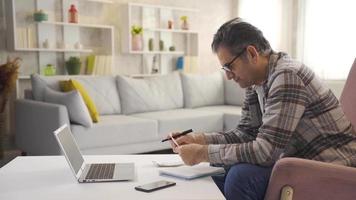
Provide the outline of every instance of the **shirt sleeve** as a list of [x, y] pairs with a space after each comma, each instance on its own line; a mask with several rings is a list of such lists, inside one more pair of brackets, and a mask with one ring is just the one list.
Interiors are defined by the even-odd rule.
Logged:
[[276, 160], [278, 160], [281, 154], [284, 150], [297, 126], [305, 110], [308, 96], [303, 82], [296, 73], [289, 71], [283, 71], [277, 75], [273, 80], [266, 100], [265, 111], [263, 118], [263, 123], [259, 129], [258, 135], [255, 140], [243, 143], [229, 144], [213, 144], [208, 146], [209, 160], [213, 164], [217, 163], [230, 165], [231, 164], [242, 162], [267, 166], [273, 165]]
[[236, 128], [232, 130], [227, 132], [213, 133], [208, 133], [204, 134], [206, 142], [209, 144], [226, 144], [239, 143], [243, 143], [254, 140], [257, 136], [258, 130], [262, 123], [261, 117], [261, 113], [256, 92], [251, 88], [247, 88], [245, 93], [245, 98], [242, 107], [241, 119]]

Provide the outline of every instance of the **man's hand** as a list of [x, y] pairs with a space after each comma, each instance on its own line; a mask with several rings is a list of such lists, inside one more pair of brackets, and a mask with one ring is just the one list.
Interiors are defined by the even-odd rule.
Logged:
[[[190, 144], [198, 144], [205, 145], [206, 143], [205, 138], [203, 133], [193, 133], [180, 137], [176, 138], [176, 140], [179, 145]], [[173, 136], [174, 138], [174, 133]], [[175, 134], [177, 134], [176, 132]]]
[[178, 147], [175, 148], [175, 151], [179, 154], [183, 161], [186, 165], [194, 165], [198, 164], [202, 162], [208, 162], [208, 147], [207, 145], [193, 144], [185, 144], [187, 145], [182, 145]]
[[[198, 144], [205, 145], [206, 143], [205, 138], [203, 134], [204, 133], [191, 133], [177, 138], [175, 139], [178, 145], [193, 144]], [[169, 140], [170, 144], [172, 148], [175, 153], [179, 153], [176, 150], [177, 145], [171, 140]], [[172, 134], [173, 137], [179, 133], [170, 133], [167, 137], [168, 138], [170, 138], [170, 135]]]

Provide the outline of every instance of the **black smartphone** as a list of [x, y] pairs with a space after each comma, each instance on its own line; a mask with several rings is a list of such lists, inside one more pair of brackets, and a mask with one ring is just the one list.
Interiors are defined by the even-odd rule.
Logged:
[[176, 183], [174, 182], [162, 180], [160, 181], [158, 181], [142, 185], [138, 186], [135, 187], [136, 190], [146, 192], [150, 192], [165, 188], [176, 185]]

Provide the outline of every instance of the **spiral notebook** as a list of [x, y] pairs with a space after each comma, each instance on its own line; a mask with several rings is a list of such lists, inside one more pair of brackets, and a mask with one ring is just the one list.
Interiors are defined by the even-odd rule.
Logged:
[[186, 165], [177, 167], [161, 169], [160, 168], [159, 173], [160, 175], [176, 177], [177, 178], [189, 180], [197, 178], [215, 175], [221, 174], [225, 173], [225, 172], [224, 168], [220, 167], [213, 167], [208, 164], [210, 163], [200, 163], [200, 164], [192, 166], [188, 166]]

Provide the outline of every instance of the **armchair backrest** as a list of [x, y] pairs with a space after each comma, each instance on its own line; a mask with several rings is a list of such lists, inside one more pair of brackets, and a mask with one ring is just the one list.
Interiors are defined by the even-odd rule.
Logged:
[[355, 129], [356, 127], [356, 58], [351, 68], [347, 79], [343, 90], [340, 98], [340, 102], [344, 112], [347, 117], [351, 122], [351, 123]]

